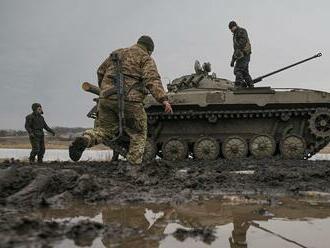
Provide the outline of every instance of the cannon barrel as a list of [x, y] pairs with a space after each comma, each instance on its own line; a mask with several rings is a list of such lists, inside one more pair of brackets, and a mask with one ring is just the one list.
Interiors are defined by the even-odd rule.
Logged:
[[84, 82], [82, 85], [82, 89], [85, 91], [98, 95], [100, 94], [100, 88], [94, 85], [87, 82]]
[[322, 53], [317, 53], [317, 54], [313, 56], [306, 59], [302, 60], [290, 65], [274, 71], [259, 77], [258, 77], [252, 80], [253, 84], [257, 83], [261, 81], [265, 78], [280, 72], [288, 69], [295, 66], [308, 61], [322, 56]]

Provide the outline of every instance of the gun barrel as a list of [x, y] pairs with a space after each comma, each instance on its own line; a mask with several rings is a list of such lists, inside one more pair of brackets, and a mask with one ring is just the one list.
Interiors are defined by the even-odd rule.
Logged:
[[82, 85], [82, 89], [85, 91], [98, 95], [100, 94], [100, 88], [94, 85], [87, 82], [84, 82]]
[[308, 61], [322, 56], [322, 53], [317, 53], [317, 54], [313, 56], [306, 59], [302, 60], [290, 65], [277, 70], [264, 75], [256, 78], [254, 80], [253, 78], [253, 83], [257, 83], [261, 81], [265, 78], [280, 72], [288, 69], [295, 66]]

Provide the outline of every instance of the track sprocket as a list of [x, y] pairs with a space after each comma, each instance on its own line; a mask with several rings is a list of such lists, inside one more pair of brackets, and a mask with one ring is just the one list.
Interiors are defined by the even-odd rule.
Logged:
[[326, 137], [330, 136], [330, 110], [326, 108], [318, 108], [312, 115], [310, 119], [309, 120], [309, 128], [311, 132], [312, 133], [317, 137], [325, 138]]

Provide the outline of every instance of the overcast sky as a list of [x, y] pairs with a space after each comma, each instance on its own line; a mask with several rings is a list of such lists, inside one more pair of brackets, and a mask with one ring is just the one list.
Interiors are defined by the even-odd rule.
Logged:
[[327, 53], [330, 49], [330, 2], [326, 0], [319, 1], [299, 0], [232, 0], [228, 1], [220, 0], [89, 0], [0, 0], [0, 128], [23, 129], [25, 115], [30, 112], [30, 105], [34, 102], [42, 103], [49, 126], [92, 126], [92, 122], [85, 115], [93, 105], [91, 95], [82, 91], [80, 86], [83, 81], [96, 82], [96, 69], [113, 49], [132, 45], [140, 35], [149, 34], [155, 41], [155, 51], [153, 55], [157, 63], [164, 85], [171, 79], [193, 72], [194, 60], [198, 59], [202, 62], [209, 61], [218, 76], [234, 80], [232, 69], [229, 65], [232, 52], [232, 36], [228, 29], [228, 22], [235, 19], [240, 25], [248, 30], [253, 50], [250, 66], [252, 76], [255, 77], [321, 51], [325, 56], [265, 80], [261, 85], [271, 85], [275, 87], [299, 87], [330, 91], [330, 57]]

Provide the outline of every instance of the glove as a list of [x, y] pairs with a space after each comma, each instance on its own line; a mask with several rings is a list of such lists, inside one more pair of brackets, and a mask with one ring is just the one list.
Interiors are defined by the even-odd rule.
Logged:
[[235, 63], [235, 60], [231, 60], [230, 66], [233, 67], [234, 67]]
[[55, 136], [55, 132], [53, 131], [50, 133], [54, 136]]
[[32, 133], [31, 133], [28, 135], [32, 138], [34, 138], [36, 136]]

